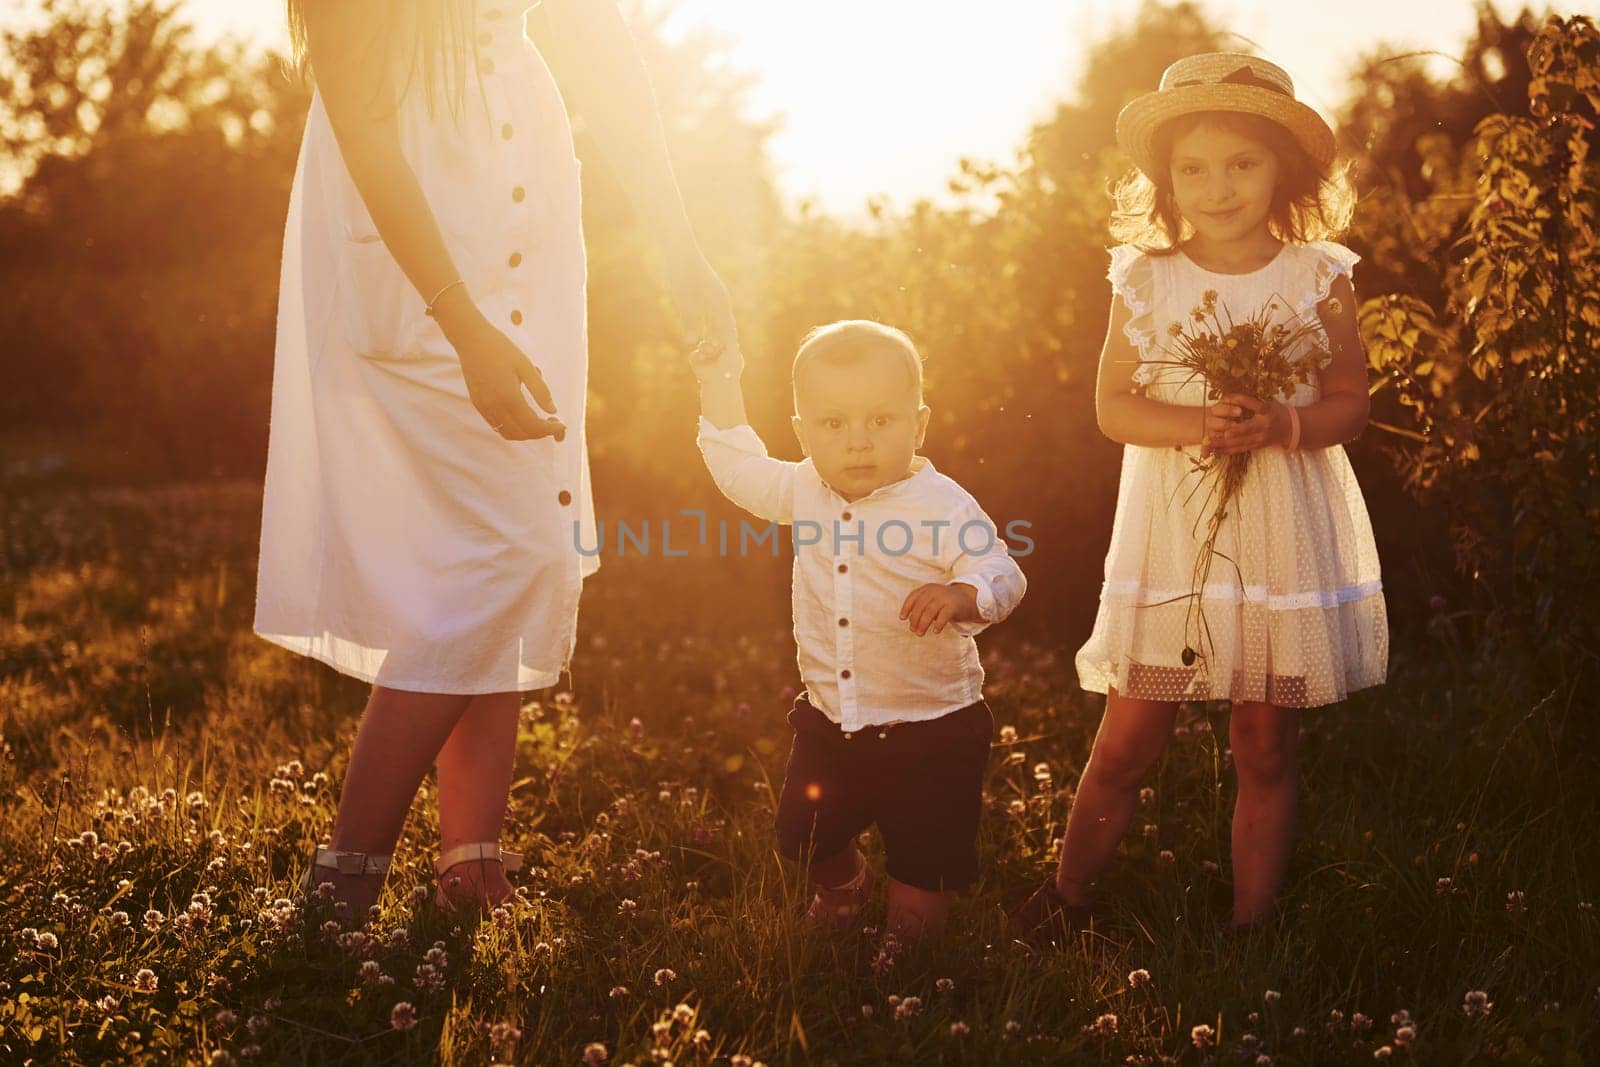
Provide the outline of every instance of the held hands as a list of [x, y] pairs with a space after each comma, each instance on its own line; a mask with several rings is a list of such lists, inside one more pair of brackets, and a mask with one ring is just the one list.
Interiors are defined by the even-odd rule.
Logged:
[[1269, 446], [1287, 444], [1290, 436], [1290, 417], [1286, 405], [1278, 401], [1263, 401], [1243, 394], [1229, 394], [1205, 410], [1205, 436], [1201, 451], [1202, 459], [1214, 455], [1233, 455]]
[[[494, 431], [507, 441], [523, 441], [553, 436], [558, 442], [564, 438], [566, 428], [556, 415], [555, 403], [540, 371], [513, 341], [486, 319], [462, 290], [458, 290], [452, 303], [442, 304], [438, 316], [445, 335], [457, 352], [470, 401]], [[524, 387], [536, 403], [553, 417], [543, 419], [528, 403], [523, 394]]]
[[693, 349], [691, 365], [702, 384], [713, 374], [728, 380], [736, 379], [744, 367], [730, 298], [725, 286], [697, 248], [669, 257], [666, 266], [666, 281], [684, 328], [683, 344]]
[[982, 622], [978, 608], [976, 588], [966, 583], [930, 584], [921, 586], [908, 595], [901, 608], [899, 616], [901, 620], [909, 620], [910, 628], [917, 636], [925, 636], [931, 628], [933, 633], [941, 633], [949, 622]]
[[729, 348], [708, 338], [694, 345], [689, 355], [690, 368], [701, 385], [720, 381], [731, 382], [738, 380], [744, 364], [743, 356], [737, 344]]

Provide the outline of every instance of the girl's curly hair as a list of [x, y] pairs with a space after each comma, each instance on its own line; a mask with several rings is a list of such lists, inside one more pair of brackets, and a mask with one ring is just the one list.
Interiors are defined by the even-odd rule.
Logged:
[[1279, 239], [1291, 243], [1338, 239], [1348, 229], [1356, 201], [1347, 163], [1337, 161], [1324, 168], [1314, 162], [1285, 127], [1261, 116], [1230, 111], [1205, 111], [1181, 116], [1164, 124], [1156, 133], [1154, 178], [1134, 169], [1122, 178], [1113, 189], [1115, 204], [1110, 225], [1113, 238], [1151, 255], [1170, 255], [1195, 231], [1178, 212], [1169, 171], [1174, 144], [1181, 137], [1200, 127], [1221, 129], [1260, 142], [1273, 153], [1279, 164], [1278, 180], [1268, 218], [1270, 231]]

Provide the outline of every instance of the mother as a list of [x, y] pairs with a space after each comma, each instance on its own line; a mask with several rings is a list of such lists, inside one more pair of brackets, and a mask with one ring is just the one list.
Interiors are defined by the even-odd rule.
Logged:
[[[437, 761], [441, 840], [439, 904], [497, 902], [510, 891], [503, 870], [518, 859], [498, 845], [510, 785], [520, 691], [554, 685], [572, 655], [581, 582], [598, 564], [575, 550], [574, 532], [594, 542], [584, 414], [587, 361], [579, 170], [562, 95], [544, 60], [524, 35], [525, 0], [287, 0], [292, 37], [316, 84], [293, 187], [285, 236], [255, 630], [260, 636], [374, 684], [350, 758], [330, 848], [317, 848], [302, 888], [331, 881], [336, 900], [358, 918], [376, 901], [408, 808], [429, 766]], [[696, 246], [671, 169], [652, 92], [622, 17], [611, 0], [547, 0], [532, 17], [547, 21], [551, 64], [663, 252], [669, 284], [691, 330], [733, 343], [728, 295]]]

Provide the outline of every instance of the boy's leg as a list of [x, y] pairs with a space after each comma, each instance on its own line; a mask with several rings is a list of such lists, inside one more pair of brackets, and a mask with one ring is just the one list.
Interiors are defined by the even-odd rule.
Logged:
[[820, 890], [835, 890], [849, 885], [860, 874], [860, 865], [864, 858], [858, 847], [853, 844], [825, 859], [812, 861], [807, 868], [807, 875]]
[[1297, 794], [1297, 756], [1300, 709], [1277, 707], [1269, 703], [1238, 702], [1233, 705], [1230, 721], [1230, 739], [1239, 792], [1232, 825], [1232, 859], [1236, 894], [1231, 925], [1244, 926], [1270, 915], [1291, 853]]
[[[499, 842], [513, 773], [517, 726], [520, 712], [520, 693], [510, 692], [474, 696], [438, 754], [439, 818], [441, 853], [462, 844]], [[466, 861], [450, 872], [467, 886], [454, 895], [500, 901], [512, 891], [501, 864]]]
[[889, 881], [887, 929], [902, 941], [916, 940], [926, 935], [936, 935], [942, 931], [954, 896], [952, 892], [932, 891], [905, 884], [891, 877]]
[[1160, 756], [1171, 735], [1178, 708], [1178, 703], [1131, 699], [1113, 692], [1108, 693], [1106, 710], [1070, 809], [1055, 886], [1060, 901], [1068, 906], [1083, 907], [1091, 902], [1088, 886], [1111, 858], [1128, 828], [1136, 807], [1140, 784]]
[[854, 753], [863, 742], [846, 736], [802, 695], [788, 716], [794, 735], [775, 819], [780, 854], [804, 867], [821, 903], [814, 900], [809, 915], [847, 918], [838, 910], [858, 911], [868, 879], [864, 858], [856, 846], [856, 837], [870, 824], [871, 816], [862, 800], [862, 784], [855, 769]]
[[895, 725], [873, 739], [880, 765], [875, 809], [886, 850], [890, 887], [888, 928], [903, 941], [940, 932], [955, 894], [976, 880], [978, 872], [976, 841], [982, 807], [982, 791], [994, 721], [986, 704], [979, 702], [932, 721]]

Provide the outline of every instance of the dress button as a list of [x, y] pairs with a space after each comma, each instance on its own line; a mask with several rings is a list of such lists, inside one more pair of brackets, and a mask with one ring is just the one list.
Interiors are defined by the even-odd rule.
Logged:
[[852, 677], [852, 673], [849, 669], [845, 669], [840, 672], [841, 678], [848, 679]]
[[515, 252], [508, 258], [508, 265], [513, 268], [519, 267], [523, 260], [523, 255], [519, 252]]
[[515, 325], [520, 325], [523, 321], [523, 313], [519, 310], [512, 310], [510, 317], [511, 322]]
[[847, 627], [849, 623], [847, 618], [840, 618], [838, 623], [840, 627]]
[[505, 123], [502, 128], [502, 135], [505, 140], [512, 140], [514, 133], [514, 127], [509, 123]]
[[516, 203], [521, 203], [525, 199], [526, 193], [525, 188], [521, 186], [516, 186], [512, 192], [512, 200]]
[[846, 573], [848, 570], [848, 565], [841, 563], [837, 568], [839, 573]]
[[565, 490], [563, 490], [558, 493], [558, 504], [565, 506], [570, 504], [572, 499], [570, 492]]

